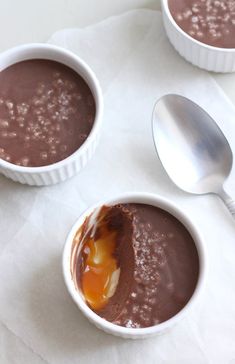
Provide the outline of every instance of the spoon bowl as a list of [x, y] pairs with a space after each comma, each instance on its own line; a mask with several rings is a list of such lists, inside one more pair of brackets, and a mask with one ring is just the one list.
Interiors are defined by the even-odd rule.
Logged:
[[233, 163], [233, 155], [229, 144], [226, 138], [212, 117], [199, 106], [190, 100], [180, 95], [169, 94], [164, 96], [157, 101], [154, 108], [152, 120], [152, 128], [154, 141], [159, 158], [168, 175], [175, 184], [181, 189], [190, 193], [201, 194], [216, 193], [223, 199], [232, 214], [235, 214], [235, 204], [223, 189], [223, 185], [230, 173]]

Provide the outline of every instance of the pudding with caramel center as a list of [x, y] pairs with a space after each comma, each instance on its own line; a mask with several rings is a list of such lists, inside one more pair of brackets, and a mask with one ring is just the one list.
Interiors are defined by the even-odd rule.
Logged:
[[137, 328], [152, 326], [167, 320], [179, 312], [187, 303], [191, 297], [197, 284], [199, 272], [199, 260], [196, 246], [189, 232], [181, 222], [169, 213], [157, 207], [144, 204], [130, 203], [111, 206], [103, 206], [95, 215], [91, 214], [78, 231], [73, 242], [71, 258], [71, 272], [76, 288], [80, 291], [89, 307], [101, 317], [115, 324], [126, 327]]

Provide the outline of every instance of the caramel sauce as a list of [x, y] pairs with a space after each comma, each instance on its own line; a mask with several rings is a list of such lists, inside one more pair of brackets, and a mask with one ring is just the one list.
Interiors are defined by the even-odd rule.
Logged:
[[98, 233], [93, 236], [90, 234], [85, 238], [81, 252], [83, 263], [81, 269], [81, 286], [85, 299], [92, 309], [97, 310], [102, 309], [107, 303], [109, 299], [114, 293], [119, 276], [119, 271], [116, 259], [115, 260], [114, 254], [116, 246], [117, 231], [109, 230], [104, 220], [98, 226]]

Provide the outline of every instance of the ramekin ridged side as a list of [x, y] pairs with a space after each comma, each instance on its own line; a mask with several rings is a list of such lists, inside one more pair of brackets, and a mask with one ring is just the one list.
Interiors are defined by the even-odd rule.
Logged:
[[15, 168], [9, 169], [8, 165], [6, 168], [2, 165], [0, 165], [0, 173], [7, 177], [11, 179], [16, 182], [19, 182], [23, 184], [27, 184], [33, 186], [43, 186], [55, 184], [62, 182], [72, 177], [78, 173], [88, 162], [91, 158], [95, 151], [97, 145], [99, 141], [100, 134], [96, 132], [96, 134], [89, 143], [88, 147], [83, 149], [78, 158], [72, 158], [61, 166], [56, 166], [50, 165], [54, 167], [43, 171], [38, 171], [38, 168], [34, 168], [36, 172], [32, 171], [27, 171], [28, 168], [26, 166], [24, 171], [20, 170], [18, 172]]
[[162, 6], [163, 21], [167, 35], [171, 43], [176, 50], [181, 56], [194, 65], [206, 70], [216, 72], [226, 73], [235, 72], [235, 48], [220, 48], [211, 46], [203, 43], [196, 40], [190, 36], [179, 27], [173, 18], [170, 12], [168, 5], [168, 0], [161, 0]]
[[67, 50], [57, 46], [46, 44], [27, 44], [15, 47], [0, 54], [0, 71], [15, 63], [25, 60], [32, 59], [46, 59], [56, 61], [66, 65], [78, 73], [87, 83], [94, 97], [96, 105], [96, 115], [92, 129], [88, 137], [79, 149], [71, 155], [64, 159], [56, 163], [50, 165], [39, 167], [29, 167], [17, 166], [0, 158], [0, 173], [17, 182], [30, 185], [41, 186], [54, 184], [62, 182], [75, 175], [86, 165], [93, 155], [100, 138], [103, 110], [103, 99], [101, 89], [98, 81], [94, 73], [86, 63], [73, 53]]
[[[66, 286], [72, 298], [78, 307], [87, 319], [98, 328], [106, 332], [106, 333], [121, 337], [125, 339], [144, 339], [156, 335], [161, 335], [167, 332], [176, 324], [184, 318], [186, 314], [190, 312], [191, 308], [195, 306], [203, 291], [205, 286], [205, 280], [207, 268], [207, 257], [204, 241], [200, 233], [196, 228], [193, 223], [181, 210], [181, 209], [168, 200], [157, 195], [144, 192], [138, 193], [129, 192], [98, 203], [86, 210], [79, 218], [72, 228], [66, 240], [63, 253], [62, 264], [63, 273]], [[79, 291], [77, 290], [73, 281], [71, 270], [71, 256], [73, 240], [78, 230], [82, 225], [86, 218], [88, 216], [98, 208], [102, 207], [104, 205], [111, 205], [118, 204], [121, 203], [140, 203], [147, 204], [161, 208], [167, 211], [181, 221], [188, 230], [194, 241], [198, 252], [199, 260], [199, 275], [197, 285], [191, 298], [183, 309], [174, 316], [166, 321], [151, 327], [141, 328], [128, 328], [116, 325], [100, 317], [88, 307]]]

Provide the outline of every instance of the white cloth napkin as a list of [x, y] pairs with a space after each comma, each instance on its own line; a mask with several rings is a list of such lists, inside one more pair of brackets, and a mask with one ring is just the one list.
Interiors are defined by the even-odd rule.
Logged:
[[[52, 363], [57, 364], [68, 363], [91, 364], [95, 363], [112, 364], [124, 363], [193, 364], [235, 364], [235, 223], [221, 201], [215, 196], [193, 196], [180, 191], [168, 179], [156, 155], [151, 134], [151, 115], [154, 103], [161, 95], [171, 92], [183, 94], [197, 102], [215, 118], [230, 142], [235, 153], [235, 109], [209, 75], [185, 62], [173, 49], [167, 40], [164, 32], [160, 12], [139, 10], [106, 20], [96, 25], [81, 29], [62, 30], [52, 36], [50, 42], [70, 49], [84, 59], [94, 70], [101, 83], [105, 101], [104, 121], [101, 142], [93, 159], [79, 175], [63, 184], [41, 188], [22, 186], [0, 176], [1, 201], [0, 206], [0, 343], [0, 363]], [[85, 208], [97, 201], [128, 190], [151, 192], [165, 196], [179, 205], [195, 223], [204, 235], [210, 266], [207, 279], [207, 287], [200, 305], [183, 321], [170, 332], [162, 336], [140, 341], [123, 340], [99, 331], [84, 318], [66, 291], [61, 272], [61, 255], [66, 236], [71, 226]], [[227, 191], [235, 197], [234, 169], [226, 185]]]

